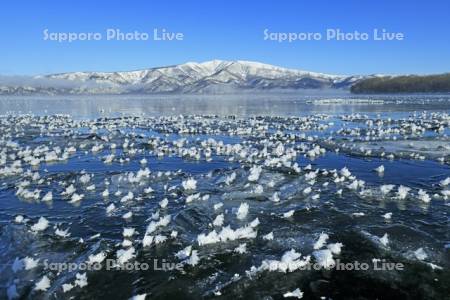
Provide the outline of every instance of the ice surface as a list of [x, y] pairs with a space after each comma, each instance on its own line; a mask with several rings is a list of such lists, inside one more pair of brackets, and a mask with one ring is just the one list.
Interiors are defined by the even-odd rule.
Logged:
[[[236, 297], [246, 292], [278, 298], [288, 293], [333, 297], [355, 285], [331, 270], [339, 258], [371, 262], [375, 258], [413, 266], [415, 282], [394, 271], [388, 274], [381, 272], [355, 273], [362, 289], [369, 289], [374, 281], [386, 288], [380, 298], [392, 292], [407, 290], [414, 297], [421, 293], [413, 289], [423, 283], [440, 296], [444, 293], [449, 264], [445, 246], [450, 194], [447, 143], [448, 113], [440, 112], [393, 118], [389, 115], [346, 114], [342, 115], [318, 114], [298, 117], [262, 116], [241, 118], [210, 115], [144, 116], [76, 120], [63, 115], [39, 117], [30, 115], [0, 117], [0, 188], [2, 232], [0, 236], [2, 263], [10, 267], [0, 271], [5, 294], [26, 297], [37, 294], [59, 298], [88, 296], [98, 298], [112, 295], [125, 299], [144, 293], [175, 297], [181, 285], [189, 285], [191, 289], [182, 291], [194, 295]], [[122, 265], [138, 262], [152, 262], [154, 258], [172, 264], [181, 263], [183, 270], [157, 271], [117, 271], [120, 279], [109, 279], [107, 270], [47, 272], [43, 270], [45, 261], [81, 263], [104, 266], [109, 258]], [[320, 294], [321, 279], [342, 284], [329, 293]], [[303, 267], [315, 262], [323, 269], [331, 269], [326, 279], [321, 270], [299, 271]], [[280, 289], [271, 289], [272, 283]]]

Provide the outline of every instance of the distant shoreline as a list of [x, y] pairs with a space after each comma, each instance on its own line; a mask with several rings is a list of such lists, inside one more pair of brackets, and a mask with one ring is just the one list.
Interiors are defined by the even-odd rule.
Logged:
[[354, 94], [394, 94], [417, 93], [450, 93], [450, 73], [445, 74], [418, 76], [419, 75], [399, 76], [392, 77], [392, 76], [369, 78], [360, 81], [351, 86], [350, 91]]

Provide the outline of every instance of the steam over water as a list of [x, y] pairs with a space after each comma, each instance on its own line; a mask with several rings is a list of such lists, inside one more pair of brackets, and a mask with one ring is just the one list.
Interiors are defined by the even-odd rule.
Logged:
[[308, 299], [446, 299], [450, 293], [450, 203], [450, 95], [421, 95], [353, 97], [348, 95], [272, 95], [262, 96], [202, 96], [2, 97], [0, 104], [0, 299], [139, 299], [202, 299], [217, 298], [282, 299], [287, 296]]

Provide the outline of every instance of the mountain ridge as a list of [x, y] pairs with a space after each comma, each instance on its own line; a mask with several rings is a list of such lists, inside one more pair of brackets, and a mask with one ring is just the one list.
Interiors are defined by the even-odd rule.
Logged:
[[27, 82], [11, 82], [6, 84], [0, 80], [0, 94], [31, 94], [35, 93], [46, 94], [145, 94], [168, 93], [221, 93], [245, 91], [291, 90], [312, 89], [347, 89], [356, 82], [369, 76], [335, 75], [285, 68], [258, 62], [239, 60], [232, 61], [218, 60], [213, 60], [200, 63], [188, 62], [183, 64], [151, 68], [131, 71], [109, 72], [70, 72], [36, 76], [29, 78]]

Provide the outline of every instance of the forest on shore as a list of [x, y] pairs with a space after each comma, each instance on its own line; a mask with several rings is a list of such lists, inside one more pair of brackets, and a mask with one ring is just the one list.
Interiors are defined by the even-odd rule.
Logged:
[[418, 75], [396, 76], [375, 77], [362, 80], [354, 84], [351, 88], [351, 93], [361, 94], [384, 93], [446, 93], [450, 92], [450, 73], [445, 74], [420, 76]]

